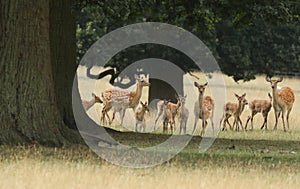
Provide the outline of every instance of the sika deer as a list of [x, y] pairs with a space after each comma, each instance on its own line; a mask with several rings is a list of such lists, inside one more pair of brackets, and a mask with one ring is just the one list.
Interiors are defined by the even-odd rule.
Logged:
[[93, 93], [92, 94], [93, 99], [92, 97], [92, 99], [88, 101], [86, 100], [82, 100], [82, 104], [85, 110], [87, 111], [96, 103], [102, 103], [102, 100], [97, 96]]
[[256, 114], [261, 112], [264, 118], [264, 121], [261, 127], [262, 130], [265, 126], [266, 131], [267, 129], [267, 120], [268, 114], [271, 109], [272, 105], [272, 96], [268, 92], [269, 100], [253, 100], [249, 105], [249, 106], [251, 110], [251, 116], [249, 116], [247, 121], [246, 123], [245, 130], [247, 130], [247, 126], [250, 119], [251, 119], [251, 130], [253, 130], [253, 119]]
[[286, 120], [288, 129], [289, 129], [289, 115], [292, 109], [295, 98], [294, 94], [291, 88], [287, 87], [284, 87], [280, 89], [277, 88], [277, 83], [282, 82], [283, 78], [281, 77], [278, 79], [272, 79], [268, 77], [266, 77], [266, 81], [269, 82], [270, 82], [272, 89], [273, 102], [273, 106], [275, 114], [275, 121], [274, 130], [278, 129], [277, 128], [278, 118], [280, 116], [280, 112], [281, 113], [284, 131], [286, 132], [284, 117], [286, 116]]
[[220, 127], [223, 120], [224, 119], [222, 131], [224, 131], [226, 128], [226, 123], [229, 124], [231, 130], [233, 129], [228, 120], [231, 116], [234, 116], [234, 121], [233, 126], [236, 125], [236, 131], [238, 131], [240, 125], [243, 130], [242, 122], [240, 118], [240, 116], [244, 109], [245, 105], [249, 104], [248, 103], [245, 97], [246, 95], [246, 93], [244, 93], [244, 94], [240, 96], [236, 94], [235, 95], [238, 101], [238, 103], [233, 103], [229, 102], [225, 104], [224, 109], [224, 113], [220, 121]]
[[146, 111], [150, 112], [149, 111], [149, 110], [147, 102], [144, 103], [142, 102], [139, 103], [143, 106], [142, 107], [138, 107], [136, 110], [135, 114], [136, 122], [136, 132], [138, 131], [138, 127], [140, 124], [141, 128], [140, 130], [142, 130], [142, 128], [144, 133], [145, 131], [145, 127], [146, 127], [145, 123], [145, 119], [144, 116]]
[[198, 124], [198, 119], [202, 119], [202, 127], [201, 136], [203, 136], [204, 135], [207, 123], [206, 119], [210, 118], [211, 123], [213, 131], [214, 133], [213, 115], [214, 107], [214, 103], [213, 99], [209, 96], [204, 96], [205, 89], [208, 83], [207, 82], [203, 85], [201, 85], [196, 82], [194, 82], [195, 87], [197, 87], [199, 92], [198, 100], [195, 103], [194, 108], [195, 120], [193, 132], [195, 132], [197, 124]]
[[[135, 91], [130, 91], [132, 92], [116, 89], [111, 89], [107, 90], [102, 93], [103, 101], [104, 106], [102, 110], [102, 116], [101, 121], [103, 121], [104, 123], [105, 117], [106, 116], [107, 116], [109, 120], [109, 124], [111, 124], [115, 117], [115, 113], [118, 112], [120, 113], [121, 123], [122, 126], [124, 117], [127, 108], [131, 108], [135, 110], [139, 102], [142, 95], [142, 88], [146, 86], [150, 86], [150, 83], [146, 81], [143, 79], [141, 79], [136, 76], [136, 78], [135, 76], [137, 82]], [[113, 106], [114, 108], [113, 117], [111, 121], [108, 115], [108, 112]]]

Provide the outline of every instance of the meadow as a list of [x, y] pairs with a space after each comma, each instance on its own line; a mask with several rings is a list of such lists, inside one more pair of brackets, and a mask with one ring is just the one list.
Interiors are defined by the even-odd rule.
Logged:
[[[146, 188], [162, 188], [166, 189], [173, 188], [278, 188], [299, 188], [300, 182], [300, 121], [298, 116], [300, 112], [300, 95], [298, 87], [300, 80], [295, 78], [285, 78], [279, 86], [290, 86], [295, 92], [296, 100], [290, 118], [290, 129], [284, 133], [280, 119], [277, 131], [272, 130], [274, 123], [274, 113], [272, 109], [269, 116], [268, 130], [259, 130], [263, 120], [260, 114], [256, 115], [254, 123], [254, 131], [227, 131], [219, 132], [217, 137], [212, 146], [203, 154], [198, 151], [199, 144], [202, 139], [199, 135], [201, 127], [198, 127], [196, 134], [184, 149], [172, 159], [162, 164], [149, 168], [134, 169], [117, 166], [110, 163], [95, 154], [91, 149], [84, 145], [67, 145], [60, 148], [52, 148], [38, 145], [0, 146], [0, 188]], [[271, 91], [270, 84], [266, 82], [264, 76], [258, 76], [256, 80], [245, 83], [235, 83], [231, 78], [224, 76], [226, 87], [225, 101], [236, 101], [234, 93], [240, 94], [247, 93], [248, 102], [256, 98], [267, 99], [267, 93]], [[117, 120], [111, 127], [122, 132], [109, 132], [111, 136], [121, 143], [135, 147], [143, 147], [152, 146], [166, 140], [171, 135], [163, 135], [159, 129], [151, 133], [137, 133], [131, 132], [131, 127], [125, 128], [120, 126]], [[82, 91], [82, 97], [88, 99], [93, 91], [97, 93], [102, 90], [96, 86], [104, 86], [98, 83], [94, 84], [85, 81], [80, 85], [85, 87]], [[96, 105], [87, 112], [97, 123], [99, 120], [99, 111], [102, 106]], [[242, 116], [243, 124], [251, 111], [245, 110]], [[130, 126], [130, 111], [128, 111], [127, 122]], [[199, 73], [198, 75], [204, 83], [204, 75]], [[156, 114], [150, 112], [149, 119]], [[185, 81], [191, 79], [187, 74]], [[189, 88], [193, 86], [186, 83]], [[210, 94], [209, 88], [206, 94]], [[190, 128], [192, 122], [188, 122]]]

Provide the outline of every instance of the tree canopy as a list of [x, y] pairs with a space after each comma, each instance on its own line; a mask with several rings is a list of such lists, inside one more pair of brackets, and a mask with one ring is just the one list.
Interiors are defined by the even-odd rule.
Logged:
[[[134, 0], [87, 0], [78, 2], [73, 6], [77, 13], [77, 61], [79, 62], [81, 58], [92, 44], [105, 34], [113, 30], [126, 25], [141, 22], [162, 22], [172, 24], [183, 28], [191, 32], [198, 37], [210, 48], [224, 73], [232, 77], [237, 81], [254, 79], [256, 74], [262, 74], [273, 75], [276, 73], [298, 72], [300, 65], [300, 2], [280, 0], [276, 1], [268, 0], [248, 0], [244, 1], [232, 0]], [[116, 55], [107, 65], [116, 67], [119, 72], [131, 63], [144, 58], [157, 57], [168, 60], [176, 64], [186, 71], [192, 71], [198, 69], [193, 62], [183, 54], [171, 48], [165, 46], [150, 44], [145, 44], [129, 48]]]

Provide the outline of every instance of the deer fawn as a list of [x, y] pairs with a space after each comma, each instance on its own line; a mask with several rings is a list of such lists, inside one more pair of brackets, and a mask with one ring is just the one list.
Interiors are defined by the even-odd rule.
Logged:
[[198, 99], [195, 103], [194, 108], [195, 120], [193, 132], [195, 132], [197, 124], [198, 124], [198, 119], [202, 119], [202, 127], [201, 136], [203, 136], [204, 135], [207, 123], [206, 119], [210, 118], [211, 123], [213, 131], [214, 131], [213, 116], [214, 107], [214, 103], [213, 99], [209, 96], [204, 96], [205, 89], [208, 83], [207, 82], [203, 85], [198, 84], [200, 83], [194, 82], [194, 86], [198, 88], [199, 94]]
[[136, 132], [138, 132], [138, 128], [139, 124], [141, 127], [140, 131], [142, 131], [142, 128], [144, 133], [145, 131], [145, 127], [146, 127], [145, 123], [145, 119], [144, 116], [146, 111], [150, 112], [149, 111], [149, 110], [147, 102], [144, 103], [142, 102], [139, 103], [143, 106], [138, 108], [137, 108], [135, 112], [136, 124]]
[[[229, 102], [225, 104], [224, 109], [224, 113], [220, 121], [220, 127], [222, 122], [224, 119], [222, 131], [224, 131], [226, 128], [226, 123], [229, 125], [231, 130], [233, 129], [234, 125], [236, 125], [236, 132], [237, 130], [238, 132], [240, 125], [243, 130], [242, 122], [240, 118], [240, 116], [244, 109], [245, 105], [249, 104], [248, 103], [246, 97], [245, 99], [246, 93], [244, 93], [244, 94], [240, 96], [236, 94], [235, 95], [238, 101], [238, 103], [233, 103]], [[234, 116], [234, 122], [232, 127], [228, 120], [231, 116]]]
[[96, 103], [102, 103], [102, 100], [97, 96], [93, 93], [92, 94], [93, 99], [92, 97], [92, 99], [88, 101], [86, 100], [82, 100], [82, 104], [85, 110], [87, 111]]
[[[142, 88], [146, 86], [150, 86], [150, 83], [146, 81], [135, 76], [136, 81], [136, 87], [135, 91], [130, 91], [132, 92], [116, 89], [111, 89], [107, 90], [102, 93], [103, 101], [104, 106], [102, 110], [102, 114], [101, 121], [103, 122], [105, 121], [105, 117], [106, 115], [109, 121], [109, 124], [111, 124], [115, 117], [115, 112], [119, 112], [121, 120], [121, 126], [123, 123], [124, 116], [127, 108], [132, 108], [134, 111], [137, 106], [140, 100], [142, 93]], [[108, 115], [108, 112], [114, 106], [114, 110], [112, 119], [111, 121]]]
[[179, 116], [180, 122], [180, 129], [179, 133], [180, 135], [182, 131], [184, 135], [185, 133], [186, 135], [186, 124], [189, 116], [189, 112], [187, 108], [186, 109], [185, 104], [187, 96], [186, 94], [185, 96], [180, 98], [181, 103], [180, 112], [180, 118]]
[[[175, 129], [175, 116], [176, 116], [181, 105], [181, 97], [180, 97], [176, 95], [175, 96], [177, 100], [177, 103], [175, 104], [171, 102], [168, 102], [166, 106], [166, 109], [165, 109], [167, 112], [168, 119], [170, 124], [171, 131], [172, 133]], [[167, 130], [167, 127], [166, 128]]]
[[268, 77], [266, 77], [266, 81], [269, 82], [270, 82], [272, 89], [273, 102], [273, 106], [275, 114], [275, 121], [274, 130], [278, 129], [277, 128], [278, 118], [280, 116], [280, 112], [281, 113], [284, 131], [286, 132], [284, 117], [285, 116], [286, 116], [286, 120], [288, 129], [289, 129], [289, 115], [292, 109], [295, 98], [294, 94], [291, 88], [287, 87], [284, 87], [280, 89], [277, 88], [277, 83], [282, 82], [283, 78], [281, 77], [278, 79], [272, 79]]
[[268, 92], [269, 100], [253, 100], [249, 105], [249, 106], [251, 110], [251, 116], [249, 116], [247, 121], [246, 123], [245, 130], [247, 130], [247, 126], [250, 119], [251, 121], [251, 130], [253, 130], [253, 119], [256, 114], [261, 112], [264, 118], [264, 121], [261, 127], [262, 130], [265, 126], [266, 131], [267, 129], [267, 120], [268, 114], [271, 109], [272, 105], [272, 96]]

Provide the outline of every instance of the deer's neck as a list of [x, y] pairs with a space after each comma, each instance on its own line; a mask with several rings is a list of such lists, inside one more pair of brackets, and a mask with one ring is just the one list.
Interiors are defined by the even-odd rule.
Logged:
[[240, 114], [242, 114], [240, 113], [244, 110], [245, 104], [240, 102], [239, 101], [238, 106], [237, 113]]
[[201, 94], [199, 93], [198, 99], [200, 110], [202, 108], [203, 98], [203, 93]]
[[142, 86], [138, 84], [137, 84], [135, 92], [132, 94], [134, 94], [132, 100], [131, 104], [132, 106], [136, 106], [138, 103], [141, 97], [142, 93]]
[[181, 102], [178, 100], [176, 104], [176, 109], [179, 109], [180, 105], [181, 107]]
[[278, 102], [279, 97], [278, 94], [277, 84], [275, 84], [273, 90], [272, 89], [273, 100], [273, 104], [277, 104]]

